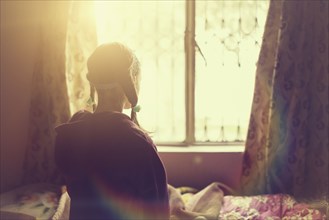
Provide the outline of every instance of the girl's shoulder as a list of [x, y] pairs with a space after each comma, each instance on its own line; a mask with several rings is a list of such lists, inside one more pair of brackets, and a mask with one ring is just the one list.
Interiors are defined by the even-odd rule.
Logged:
[[81, 110], [79, 111], [72, 115], [72, 116], [69, 122], [73, 122], [77, 121], [82, 120], [91, 116], [92, 114], [92, 113], [86, 110]]
[[144, 130], [140, 128], [135, 124], [132, 121], [133, 127], [132, 125], [132, 130], [135, 135], [140, 141], [144, 143], [144, 145], [147, 145], [156, 151], [157, 151], [156, 145], [155, 144], [152, 139], [149, 135], [149, 133]]

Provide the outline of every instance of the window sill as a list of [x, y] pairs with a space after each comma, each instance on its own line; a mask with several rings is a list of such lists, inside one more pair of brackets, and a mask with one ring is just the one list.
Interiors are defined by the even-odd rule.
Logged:
[[245, 145], [240, 145], [220, 146], [215, 146], [217, 145], [211, 146], [168, 146], [162, 145], [164, 146], [157, 146], [158, 151], [161, 153], [161, 152], [168, 153], [243, 153], [245, 149]]

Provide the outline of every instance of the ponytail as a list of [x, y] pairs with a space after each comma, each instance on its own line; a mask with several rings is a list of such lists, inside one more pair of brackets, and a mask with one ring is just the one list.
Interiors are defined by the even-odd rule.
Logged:
[[131, 120], [137, 125], [140, 130], [148, 134], [149, 134], [153, 133], [146, 130], [142, 127], [140, 125], [137, 119], [137, 112], [139, 112], [141, 108], [139, 105], [134, 106], [136, 107], [132, 107], [131, 112]]
[[137, 114], [132, 107], [131, 114], [131, 119], [140, 129], [140, 125], [137, 119]]
[[137, 106], [132, 107], [131, 112], [131, 119], [140, 129], [141, 127], [137, 119], [137, 112], [139, 112], [141, 108], [139, 105], [135, 105]]
[[132, 107], [131, 114], [131, 120], [140, 128], [141, 128], [137, 119], [137, 115], [136, 113], [140, 111], [140, 106], [137, 105], [138, 101], [139, 82], [140, 70], [140, 66], [139, 62], [137, 58], [131, 49], [120, 43], [113, 43], [103, 44], [96, 48], [96, 49], [88, 59], [87, 64], [88, 69], [88, 73], [87, 77], [90, 83], [90, 105], [91, 103], [94, 111], [96, 106], [94, 101], [95, 91], [95, 84], [97, 89], [102, 85], [108, 86], [108, 84], [117, 83], [120, 85], [124, 93]]
[[94, 84], [93, 86], [90, 82], [90, 97], [88, 101], [87, 100], [87, 105], [90, 106], [92, 106], [92, 110], [95, 111], [96, 107], [95, 98], [95, 89]]

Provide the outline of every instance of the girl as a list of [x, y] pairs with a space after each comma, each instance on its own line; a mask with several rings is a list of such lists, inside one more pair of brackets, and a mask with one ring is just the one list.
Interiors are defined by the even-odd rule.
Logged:
[[[169, 207], [166, 172], [157, 152], [154, 144], [147, 134], [140, 129], [136, 117], [140, 76], [139, 62], [131, 50], [119, 43], [112, 43], [99, 46], [89, 58], [87, 63], [88, 71], [87, 77], [91, 86], [91, 97], [94, 98], [94, 91], [97, 91], [98, 103], [93, 113], [86, 111], [82, 111], [75, 113], [69, 122], [56, 128], [57, 134], [56, 138], [55, 155], [57, 166], [65, 177], [68, 192], [71, 198], [70, 219], [90, 219], [94, 220], [103, 219], [110, 219], [121, 220], [136, 219], [144, 220], [169, 219]], [[122, 112], [124, 108], [131, 108], [131, 117], [125, 116]]]

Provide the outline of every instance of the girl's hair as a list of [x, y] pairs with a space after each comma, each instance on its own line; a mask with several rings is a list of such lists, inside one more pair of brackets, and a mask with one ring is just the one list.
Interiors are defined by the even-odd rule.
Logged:
[[[87, 62], [88, 72], [87, 77], [90, 83], [90, 94], [91, 100], [94, 100], [95, 92], [95, 85], [98, 85], [104, 87], [115, 83], [119, 84], [122, 88], [132, 107], [131, 113], [131, 117], [132, 121], [139, 126], [136, 113], [135, 108], [138, 102], [137, 90], [138, 92], [139, 90], [140, 64], [136, 56], [129, 48], [122, 44], [117, 42], [115, 43], [110, 43], [101, 45], [98, 47], [96, 49], [89, 58]], [[93, 104], [93, 109], [95, 109], [95, 104]]]

